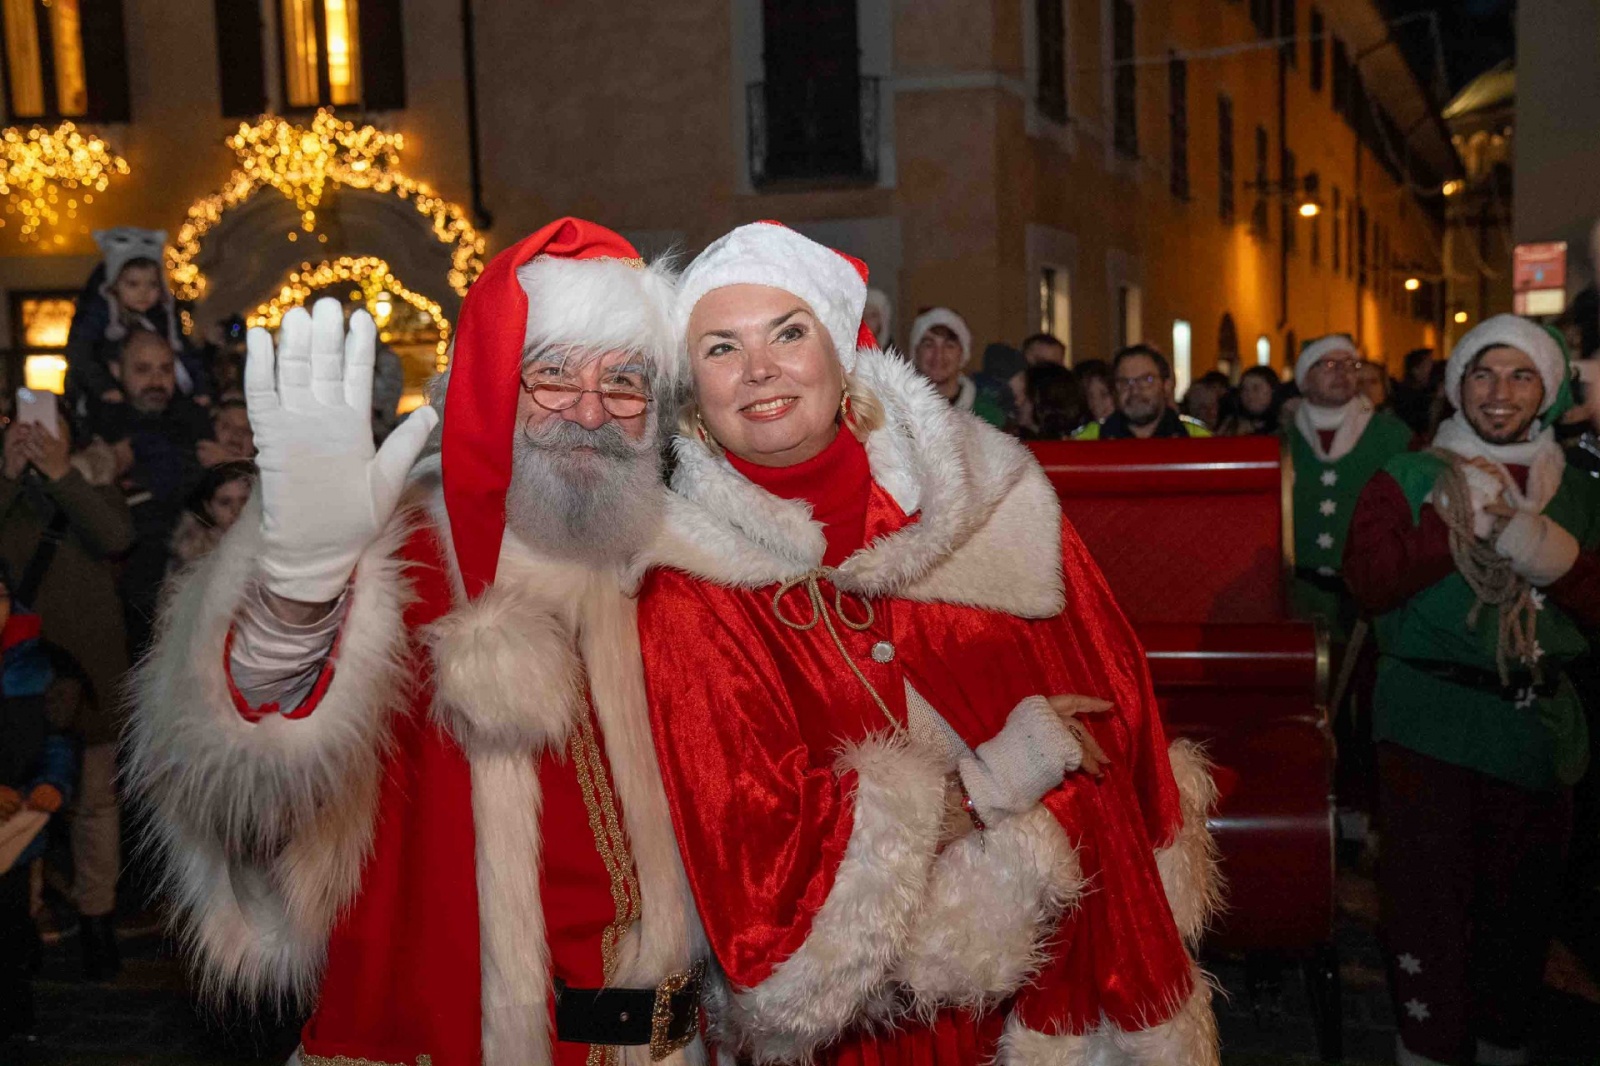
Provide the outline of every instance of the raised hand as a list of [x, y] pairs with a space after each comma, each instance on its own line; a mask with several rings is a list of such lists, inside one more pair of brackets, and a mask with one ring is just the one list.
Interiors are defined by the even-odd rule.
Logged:
[[366, 311], [355, 311], [346, 329], [341, 303], [333, 299], [318, 300], [311, 314], [297, 307], [284, 315], [275, 352], [271, 335], [259, 328], [249, 330], [244, 382], [248, 412], [257, 445], [264, 545], [260, 565], [266, 589], [277, 596], [302, 603], [324, 603], [338, 597], [363, 552], [382, 531], [396, 507], [408, 473], [438, 419], [427, 405], [417, 410], [374, 451], [370, 422], [376, 328]]

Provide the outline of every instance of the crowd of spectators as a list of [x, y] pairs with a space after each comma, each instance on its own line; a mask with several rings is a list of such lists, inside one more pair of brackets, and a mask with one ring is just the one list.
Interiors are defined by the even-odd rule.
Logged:
[[81, 292], [68, 340], [65, 394], [22, 394], [5, 424], [0, 464], [0, 771], [0, 922], [7, 947], [0, 954], [0, 1035], [26, 1029], [33, 1021], [28, 976], [38, 959], [39, 936], [78, 939], [84, 977], [100, 981], [119, 972], [118, 928], [154, 926], [150, 878], [130, 845], [137, 816], [120, 802], [116, 780], [127, 670], [149, 643], [165, 579], [173, 570], [197, 562], [237, 518], [251, 490], [254, 446], [241, 390], [242, 322], [225, 324], [200, 346], [183, 337], [161, 264], [161, 235], [125, 227], [98, 235], [104, 257]]

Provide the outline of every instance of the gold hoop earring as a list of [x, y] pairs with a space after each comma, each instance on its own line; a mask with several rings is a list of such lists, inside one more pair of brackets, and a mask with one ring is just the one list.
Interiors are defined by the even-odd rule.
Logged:
[[705, 424], [700, 412], [697, 408], [694, 414], [696, 433], [702, 443], [709, 444], [711, 439], [709, 431]]
[[841, 423], [853, 429], [853, 424], [851, 402], [848, 388], [842, 394], [839, 409]]

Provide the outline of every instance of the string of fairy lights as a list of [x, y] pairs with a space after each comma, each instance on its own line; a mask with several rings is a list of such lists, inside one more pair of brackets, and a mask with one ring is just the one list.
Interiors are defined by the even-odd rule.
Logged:
[[[79, 130], [73, 122], [66, 121], [53, 128], [36, 125], [27, 129], [11, 127], [0, 133], [0, 194], [5, 197], [4, 215], [20, 218], [20, 240], [30, 243], [42, 240], [42, 230], [59, 226], [63, 215], [69, 220], [76, 218], [80, 204], [91, 204], [95, 193], [105, 191], [113, 177], [129, 174], [129, 164], [99, 137]], [[64, 243], [64, 236], [56, 234], [55, 243]], [[8, 220], [0, 217], [0, 227]]]
[[[168, 276], [179, 300], [199, 300], [208, 284], [197, 260], [204, 239], [228, 212], [264, 188], [274, 189], [293, 202], [300, 213], [299, 230], [288, 233], [290, 241], [316, 230], [316, 212], [331, 186], [367, 190], [408, 201], [429, 220], [435, 239], [452, 247], [447, 283], [462, 296], [483, 268], [485, 241], [462, 207], [437, 195], [427, 183], [417, 181], [399, 169], [399, 157], [405, 143], [403, 135], [343, 120], [321, 108], [308, 126], [270, 115], [242, 125], [226, 141], [240, 162], [221, 189], [194, 202], [166, 252]], [[314, 269], [308, 261], [302, 271]]]
[[451, 325], [437, 302], [408, 288], [395, 276], [387, 262], [376, 256], [351, 257], [345, 256], [335, 260], [303, 264], [301, 269], [291, 272], [278, 292], [259, 306], [247, 319], [248, 325], [276, 331], [286, 311], [304, 304], [315, 293], [335, 286], [349, 284], [357, 287], [351, 293], [352, 301], [359, 302], [373, 314], [380, 328], [388, 324], [389, 313], [385, 309], [390, 303], [384, 296], [400, 299], [430, 319], [439, 332], [436, 348], [436, 369], [443, 371]]

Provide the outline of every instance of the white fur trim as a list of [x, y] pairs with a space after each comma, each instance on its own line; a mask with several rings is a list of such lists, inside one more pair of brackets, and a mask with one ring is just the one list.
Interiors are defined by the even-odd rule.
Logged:
[[1488, 318], [1462, 336], [1451, 353], [1446, 365], [1444, 388], [1447, 397], [1453, 406], [1460, 408], [1460, 385], [1467, 366], [1481, 352], [1491, 347], [1502, 346], [1513, 348], [1529, 356], [1539, 371], [1544, 387], [1544, 396], [1539, 410], [1542, 415], [1554, 403], [1567, 372], [1567, 360], [1558, 342], [1540, 325], [1515, 315], [1502, 313]]
[[1106, 1022], [1086, 1034], [1048, 1034], [1026, 1028], [1014, 1013], [1007, 1021], [997, 1062], [1002, 1066], [1219, 1066], [1220, 1046], [1214, 1014], [1211, 1007], [1212, 988], [1208, 977], [1195, 966], [1193, 991], [1168, 1019], [1145, 1029], [1124, 1031]]
[[1296, 360], [1295, 367], [1295, 380], [1297, 385], [1303, 389], [1310, 369], [1327, 356], [1336, 352], [1346, 352], [1353, 356], [1359, 356], [1356, 343], [1349, 334], [1336, 333], [1323, 336], [1307, 342], [1303, 347]]
[[806, 302], [828, 332], [844, 370], [851, 373], [856, 361], [857, 341], [867, 296], [867, 284], [851, 263], [839, 253], [783, 225], [759, 222], [740, 226], [712, 243], [686, 267], [679, 281], [675, 320], [675, 339], [685, 345], [689, 319], [696, 304], [712, 290], [739, 284], [767, 286], [790, 292]]
[[857, 771], [852, 832], [829, 894], [813, 918], [807, 939], [758, 986], [728, 995], [724, 1019], [742, 1047], [757, 1063], [801, 1062], [861, 1018], [906, 946], [925, 893], [941, 829], [943, 809], [943, 766], [930, 753], [895, 739], [873, 738], [849, 749], [840, 758], [839, 769]]
[[576, 260], [542, 255], [517, 269], [518, 282], [528, 297], [528, 320], [525, 335], [528, 346], [569, 345], [597, 351], [628, 350], [642, 352], [654, 365], [658, 394], [671, 395], [680, 368], [676, 338], [671, 322], [674, 282], [669, 267], [659, 263], [645, 268], [614, 259]]
[[329, 930], [340, 909], [354, 895], [371, 841], [382, 746], [390, 715], [402, 698], [406, 636], [401, 614], [410, 589], [394, 556], [410, 529], [407, 519], [398, 517], [358, 563], [334, 676], [315, 714], [297, 721], [274, 715], [252, 724], [239, 715], [230, 697], [224, 666], [224, 643], [234, 617], [254, 578], [260, 551], [260, 501], [255, 498], [216, 550], [181, 579], [162, 618], [158, 639], [133, 679], [137, 709], [130, 719], [128, 784], [153, 807], [147, 844], [158, 856], [186, 947], [196, 958], [205, 995], [236, 989], [248, 996], [308, 1001], [320, 974]]
[[915, 363], [917, 346], [929, 330], [936, 326], [943, 326], [955, 334], [961, 346], [963, 367], [970, 361], [972, 353], [971, 331], [964, 318], [952, 309], [945, 307], [934, 307], [916, 316], [911, 326], [908, 348], [912, 363]]
[[548, 608], [535, 585], [519, 580], [500, 580], [476, 600], [459, 606], [428, 628], [437, 669], [435, 711], [471, 755], [492, 751], [534, 752], [563, 745], [583, 697], [583, 672], [573, 642], [572, 628]]
[[1075, 850], [1052, 812], [1038, 805], [1026, 813], [1004, 819], [981, 834], [971, 833], [948, 846], [935, 862], [928, 895], [894, 976], [910, 990], [916, 1011], [929, 1016], [942, 1005], [977, 1007], [1015, 992], [1029, 979], [1046, 957], [1045, 945], [1064, 911], [1075, 903], [1084, 885]]
[[1203, 749], [1195, 742], [1179, 739], [1170, 744], [1169, 757], [1179, 792], [1183, 823], [1172, 843], [1155, 851], [1158, 872], [1178, 930], [1191, 951], [1196, 949], [1209, 921], [1223, 905], [1224, 885], [1219, 866], [1219, 852], [1206, 822], [1218, 800], [1218, 791]]
[[[1058, 497], [1024, 445], [967, 414], [955, 412], [907, 362], [880, 350], [862, 350], [855, 378], [883, 403], [887, 421], [865, 441], [872, 475], [907, 513], [920, 512], [920, 520], [850, 556], [831, 576], [846, 591], [932, 602], [952, 602], [1034, 618], [1058, 615], [1064, 605], [1061, 554], [1062, 517]], [[673, 441], [677, 462], [662, 535], [640, 563], [673, 567], [725, 585], [756, 589], [802, 575], [820, 565], [826, 542], [805, 504], [776, 498], [747, 480], [699, 440], [680, 437]]]

